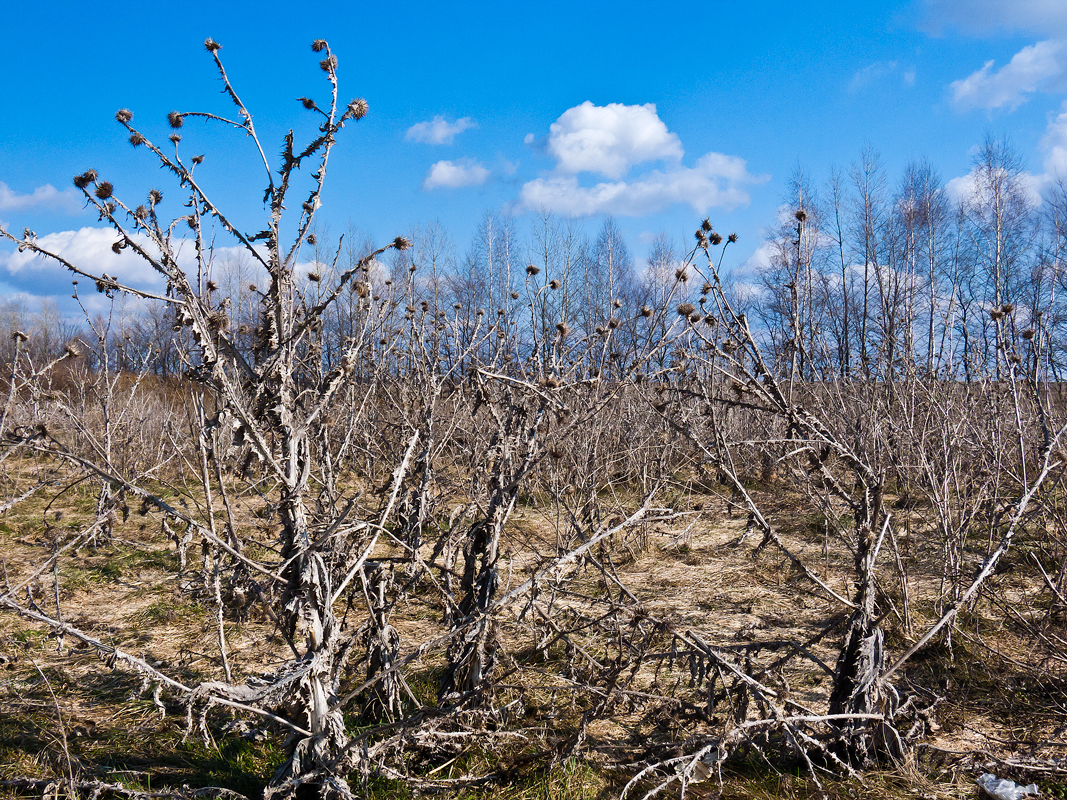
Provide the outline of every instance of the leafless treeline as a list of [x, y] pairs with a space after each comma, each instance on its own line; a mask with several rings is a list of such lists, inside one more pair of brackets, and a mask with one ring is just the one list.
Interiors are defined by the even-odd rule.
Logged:
[[[630, 790], [705, 779], [739, 750], [806, 764], [814, 777], [904, 758], [935, 716], [939, 692], [907, 676], [908, 659], [931, 641], [951, 643], [958, 615], [970, 613], [1018, 537], [1036, 556], [1002, 596], [1038, 579], [1049, 613], [1032, 626], [1036, 669], [1061, 674], [1065, 542], [1062, 494], [1064, 405], [1058, 391], [1057, 218], [1042, 226], [1022, 194], [1022, 175], [999, 143], [987, 146], [976, 169], [978, 193], [956, 211], [927, 168], [911, 170], [898, 197], [887, 197], [872, 156], [854, 170], [850, 204], [843, 180], [831, 181], [827, 205], [800, 181], [766, 276], [772, 304], [723, 283], [718, 270], [730, 243], [705, 220], [686, 255], [659, 241], [646, 274], [638, 276], [610, 222], [589, 246], [574, 227], [542, 215], [524, 248], [510, 224], [488, 219], [468, 254], [457, 264], [444, 234], [434, 227], [382, 247], [316, 232], [314, 222], [327, 161], [338, 134], [368, 111], [365, 102], [337, 103], [337, 61], [324, 41], [315, 42], [331, 101], [302, 100], [319, 129], [303, 151], [287, 138], [276, 171], [262, 158], [269, 216], [260, 232], [240, 231], [197, 182], [198, 158], [184, 159], [179, 130], [199, 116], [234, 126], [259, 143], [251, 115], [225, 76], [216, 42], [207, 41], [237, 115], [171, 113], [172, 147], [164, 148], [123, 109], [116, 119], [186, 192], [181, 231], [163, 215], [158, 191], [139, 204], [122, 201], [104, 175], [89, 170], [74, 181], [116, 234], [116, 249], [134, 251], [166, 280], [160, 296], [64, 263], [87, 286], [140, 306], [136, 325], [120, 312], [46, 344], [17, 327], [10, 338], [2, 419], [5, 510], [93, 485], [95, 513], [26, 573], [9, 577], [0, 599], [6, 611], [97, 649], [108, 665], [138, 672], [163, 710], [185, 709], [190, 731], [208, 737], [220, 708], [287, 735], [287, 754], [266, 795], [352, 797], [351, 778], [378, 774], [434, 789], [450, 786], [434, 770], [475, 743], [492, 750], [545, 725], [523, 721], [540, 705], [562, 726], [557, 758], [581, 753], [591, 724], [631, 715], [673, 718], [671, 732], [645, 742]], [[655, 611], [621, 579], [615, 562], [640, 547], [650, 528], [719, 524], [726, 508], [743, 515], [762, 552], [790, 566], [798, 598], [814, 596], [829, 611], [811, 639], [741, 640], [676, 613]], [[214, 609], [214, 673], [192, 677], [93, 636], [64, 618], [59, 565], [82, 546], [131, 545], [130, 514], [146, 520], [143, 537], [165, 534], [179, 553], [183, 587]], [[251, 617], [269, 621], [284, 642], [285, 654], [230, 649], [234, 621]], [[825, 560], [812, 563], [796, 516], [820, 518]], [[551, 535], [517, 538], [516, 509], [540, 509]], [[243, 260], [215, 263], [208, 241], [223, 231], [244, 251]], [[815, 700], [789, 691], [790, 680], [822, 671], [830, 678]], [[779, 515], [765, 501], [775, 486], [803, 513]], [[177, 251], [192, 236], [197, 257], [193, 268], [180, 267]], [[431, 666], [433, 697], [411, 687]], [[933, 596], [917, 602], [913, 590], [933, 580]], [[27, 231], [18, 245], [49, 255]], [[34, 588], [55, 579], [54, 603]]]

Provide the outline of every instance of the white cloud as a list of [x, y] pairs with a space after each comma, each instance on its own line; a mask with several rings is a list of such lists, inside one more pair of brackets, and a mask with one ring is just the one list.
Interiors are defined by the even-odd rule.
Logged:
[[1059, 0], [961, 0], [925, 0], [925, 11], [921, 26], [925, 31], [941, 36], [943, 27], [950, 27], [973, 35], [985, 35], [1002, 31], [1023, 31], [1048, 35], [1052, 31], [1067, 32], [1067, 3]]
[[1013, 110], [1028, 100], [1030, 95], [1039, 90], [1047, 91], [1061, 89], [1067, 76], [1067, 41], [1049, 39], [1025, 47], [1015, 54], [1009, 63], [998, 70], [993, 70], [994, 60], [987, 61], [982, 68], [963, 79], [955, 81], [950, 86], [954, 101], [959, 107], [992, 109], [1006, 106]]
[[601, 107], [588, 101], [569, 109], [551, 126], [547, 144], [548, 151], [557, 161], [559, 170], [570, 173], [591, 172], [615, 179], [620, 178], [634, 165], [655, 160], [680, 161], [683, 154], [681, 142], [658, 117], [654, 104], [628, 106], [616, 103]]
[[57, 211], [72, 215], [81, 213], [84, 209], [83, 196], [71, 187], [61, 191], [49, 184], [37, 188], [30, 194], [24, 194], [14, 191], [5, 182], [0, 182], [0, 211], [13, 211], [20, 212], [34, 210]]
[[676, 203], [687, 203], [698, 214], [705, 214], [710, 207], [729, 209], [748, 203], [751, 198], [742, 185], [766, 182], [770, 176], [753, 176], [747, 171], [744, 159], [717, 153], [709, 153], [699, 159], [693, 168], [679, 167], [665, 171], [656, 170], [630, 181], [603, 182], [591, 187], [580, 186], [576, 176], [559, 175], [536, 179], [524, 185], [520, 197], [522, 207], [533, 210], [543, 208], [554, 212], [577, 216], [608, 214], [638, 217], [657, 212]]
[[406, 140], [436, 145], [447, 144], [452, 144], [456, 136], [466, 130], [477, 127], [476, 123], [469, 117], [460, 118], [452, 122], [447, 121], [442, 115], [437, 115], [430, 121], [419, 122], [408, 129], [405, 136]]
[[[978, 168], [974, 168], [965, 175], [953, 178], [945, 184], [945, 194], [954, 202], [965, 202], [978, 197], [983, 193], [978, 178]], [[1025, 200], [1031, 207], [1036, 208], [1042, 204], [1042, 191], [1048, 181], [1048, 175], [1035, 175], [1028, 171], [1023, 171], [1018, 176], [1020, 189]]]
[[[689, 205], [700, 215], [713, 207], [730, 209], [750, 202], [745, 185], [768, 181], [770, 176], [753, 176], [748, 172], [744, 159], [715, 152], [704, 154], [692, 168], [680, 163], [684, 152], [680, 140], [660, 119], [653, 104], [627, 106], [615, 103], [600, 107], [587, 102], [566, 111], [551, 125], [544, 151], [556, 159], [556, 170], [523, 185], [518, 205], [528, 210], [542, 209], [574, 216], [605, 214], [640, 217], [682, 202]], [[661, 160], [667, 162], [665, 167], [630, 176], [635, 165]], [[591, 173], [614, 179], [589, 186], [579, 182], [579, 173]], [[535, 141], [532, 134], [526, 137], [527, 145]]]
[[455, 188], [483, 184], [490, 177], [490, 171], [479, 163], [469, 159], [461, 159], [454, 161], [445, 160], [437, 162], [431, 166], [423, 182], [423, 190], [429, 190], [439, 187]]
[[[160, 291], [165, 279], [129, 246], [116, 254], [111, 247], [121, 237], [114, 229], [99, 227], [84, 227], [80, 229], [49, 233], [38, 237], [36, 244], [93, 276], [105, 273], [118, 279], [121, 283], [149, 291]], [[0, 253], [0, 271], [23, 285], [40, 286], [43, 294], [58, 294], [72, 280], [81, 280], [79, 287], [86, 294], [95, 290], [86, 278], [80, 278], [66, 269], [62, 264], [40, 253], [11, 251]], [[179, 265], [190, 274], [196, 270], [195, 248], [191, 240], [171, 239], [171, 246], [176, 254]], [[247, 252], [243, 245], [215, 247], [212, 252], [216, 265], [244, 258]], [[132, 238], [151, 255], [158, 253], [146, 235], [134, 234]]]
[[1044, 165], [1046, 176], [1049, 181], [1061, 179], [1067, 179], [1067, 101], [1061, 107], [1060, 113], [1049, 121], [1045, 136], [1041, 139], [1040, 147], [1044, 154]]
[[[862, 68], [855, 73], [849, 83], [849, 91], [854, 92], [858, 91], [886, 76], [895, 73], [898, 68], [898, 61], [880, 61], [872, 63]], [[904, 79], [908, 83], [906, 75]]]

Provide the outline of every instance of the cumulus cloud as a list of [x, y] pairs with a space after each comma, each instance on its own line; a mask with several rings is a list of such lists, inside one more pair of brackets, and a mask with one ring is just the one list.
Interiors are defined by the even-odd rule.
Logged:
[[551, 127], [546, 149], [556, 159], [560, 170], [568, 173], [592, 172], [614, 179], [620, 178], [634, 165], [648, 161], [661, 160], [679, 162], [684, 154], [680, 140], [659, 118], [654, 104], [626, 106], [615, 102], [602, 107], [586, 102], [567, 110]]
[[749, 202], [750, 197], [743, 185], [763, 183], [770, 178], [748, 174], [744, 159], [717, 153], [707, 153], [691, 168], [682, 166], [666, 171], [656, 170], [629, 181], [602, 182], [590, 187], [582, 187], [575, 175], [558, 175], [535, 179], [524, 185], [520, 196], [521, 204], [528, 209], [544, 208], [555, 212], [577, 216], [608, 214], [637, 217], [658, 212], [674, 204], [683, 203], [690, 205], [698, 215], [713, 207], [731, 209]]
[[1039, 90], [1050, 91], [1062, 89], [1067, 79], [1067, 42], [1059, 40], [1047, 40], [1025, 47], [1016, 54], [1007, 65], [997, 70], [993, 69], [994, 61], [987, 61], [984, 66], [967, 77], [953, 82], [950, 87], [954, 101], [958, 107], [992, 109], [1008, 106], [1011, 111], [1028, 100], [1030, 95]]
[[[38, 242], [40, 247], [61, 257], [89, 273], [98, 274], [105, 272], [132, 286], [145, 289], [160, 288], [163, 279], [148, 264], [129, 248], [116, 255], [111, 249], [118, 236], [112, 229], [86, 227], [75, 231], [63, 231], [40, 236]], [[42, 255], [28, 251], [16, 252], [0, 254], [0, 264], [8, 274], [20, 282], [37, 283], [42, 281], [59, 282], [76, 278], [59, 263]], [[135, 236], [139, 243], [151, 252], [147, 237]]]
[[440, 187], [455, 188], [484, 184], [490, 175], [490, 170], [476, 161], [468, 159], [461, 159], [453, 161], [445, 160], [439, 161], [431, 166], [423, 182], [423, 190], [429, 190]]
[[469, 129], [478, 127], [476, 123], [469, 117], [464, 117], [451, 122], [441, 115], [437, 115], [430, 121], [419, 122], [408, 129], [405, 136], [405, 140], [437, 145], [451, 145], [457, 135]]
[[[750, 202], [746, 185], [764, 183], [770, 176], [751, 176], [743, 159], [715, 152], [706, 153], [691, 168], [682, 164], [683, 148], [680, 140], [658, 116], [654, 104], [636, 105], [611, 104], [599, 107], [587, 102], [566, 111], [551, 127], [544, 151], [556, 160], [556, 170], [523, 185], [518, 205], [529, 210], [543, 209], [575, 216], [610, 214], [637, 217], [652, 214], [678, 203], [688, 204], [700, 215], [712, 207], [730, 209]], [[667, 162], [663, 168], [632, 175], [635, 166], [655, 161]], [[578, 175], [588, 173], [611, 179], [584, 186]]]
[[946, 27], [975, 35], [985, 35], [1001, 31], [1024, 31], [1048, 35], [1052, 31], [1067, 33], [1067, 5], [1061, 0], [974, 0], [926, 0], [921, 27], [929, 33], [940, 36]]
[[20, 212], [36, 210], [55, 211], [73, 215], [84, 211], [84, 203], [80, 193], [71, 188], [61, 191], [49, 184], [37, 188], [30, 194], [20, 193], [10, 188], [6, 183], [0, 182], [0, 211], [13, 211]]

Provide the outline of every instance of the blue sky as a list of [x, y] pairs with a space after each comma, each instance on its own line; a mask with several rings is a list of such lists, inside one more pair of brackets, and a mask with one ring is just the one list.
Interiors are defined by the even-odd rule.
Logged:
[[[379, 243], [436, 220], [448, 230], [462, 255], [485, 213], [515, 214], [522, 234], [531, 210], [543, 207], [581, 219], [592, 238], [606, 215], [614, 215], [639, 263], [656, 233], [665, 232], [685, 247], [705, 214], [720, 231], [740, 234], [732, 264], [749, 265], [785, 194], [790, 175], [800, 167], [821, 183], [834, 165], [846, 171], [867, 145], [879, 153], [892, 185], [909, 159], [928, 158], [947, 183], [968, 173], [975, 148], [988, 133], [1012, 139], [1038, 187], [1067, 168], [1067, 4], [1061, 0], [919, 0], [871, 2], [663, 2], [425, 3], [389, 2], [116, 4], [59, 2], [19, 5], [19, 28], [33, 35], [10, 36], [0, 55], [6, 86], [0, 114], [0, 222], [16, 233], [26, 225], [90, 265], [106, 263], [111, 236], [78, 230], [100, 227], [70, 185], [72, 176], [92, 167], [135, 203], [154, 185], [164, 191], [173, 215], [181, 214], [179, 192], [143, 149], [133, 150], [113, 115], [122, 106], [134, 110], [134, 123], [156, 142], [168, 136], [167, 111], [230, 111], [202, 42], [208, 35], [221, 43], [224, 63], [273, 158], [288, 127], [308, 135], [314, 119], [295, 99], [306, 94], [324, 101], [329, 89], [309, 44], [326, 37], [338, 58], [341, 100], [365, 96], [371, 113], [346, 131], [332, 158], [321, 220], [336, 235], [352, 224]], [[185, 153], [204, 152], [208, 159], [199, 171], [223, 206], [251, 229], [260, 215], [262, 178], [251, 143], [233, 132], [192, 121], [183, 129]], [[67, 277], [0, 245], [0, 293], [36, 304], [38, 296], [69, 296]]]

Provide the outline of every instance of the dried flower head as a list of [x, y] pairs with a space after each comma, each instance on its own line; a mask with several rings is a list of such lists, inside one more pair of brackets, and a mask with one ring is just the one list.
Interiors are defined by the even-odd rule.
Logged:
[[171, 128], [178, 129], [182, 127], [184, 123], [183, 116], [180, 112], [173, 110], [166, 115]]
[[163, 197], [162, 193], [155, 189], [151, 189], [148, 196], [151, 205], [153, 206], [158, 204], [162, 201]]
[[98, 199], [105, 200], [113, 195], [113, 187], [111, 183], [106, 181], [100, 182], [94, 194]]
[[1002, 305], [1001, 310], [1004, 314], [1011, 314], [1015, 310], [1015, 306], [1011, 303], [1007, 303]]
[[169, 141], [176, 145], [181, 141], [182, 137], [177, 133], [173, 133], [168, 136]]
[[74, 177], [73, 181], [76, 187], [80, 189], [84, 189], [97, 178], [97, 172], [91, 169], [80, 175]]
[[348, 106], [348, 110], [357, 121], [365, 117], [368, 112], [368, 102], [363, 98], [359, 98], [350, 102]]
[[134, 215], [136, 219], [140, 220], [144, 220], [148, 215], [148, 211], [144, 205], [138, 205], [134, 211]]
[[11, 335], [12, 340], [18, 343], [26, 342], [28, 340], [28, 336], [24, 332], [20, 330], [14, 330]]
[[685, 268], [678, 268], [675, 272], [675, 276], [676, 280], [682, 282], [686, 282], [689, 276]]
[[728, 242], [731, 243], [736, 243], [738, 240], [738, 235], [736, 232], [734, 233], [729, 234], [728, 238]]
[[370, 292], [370, 287], [365, 281], [359, 281], [354, 284], [354, 290], [360, 298], [366, 298]]
[[214, 292], [218, 290], [218, 286], [216, 282], [212, 280], [208, 280], [206, 283], [206, 288], [208, 292]]
[[681, 304], [677, 307], [677, 311], [680, 316], [688, 317], [696, 311], [696, 307], [691, 303], [686, 302]]
[[331, 73], [336, 72], [338, 61], [335, 55], [331, 54], [318, 63], [320, 67], [324, 72]]
[[617, 298], [612, 300], [612, 304], [613, 308], [617, 308], [615, 309], [621, 308], [622, 304], [621, 300]]
[[705, 218], [701, 225], [701, 230], [706, 233], [711, 232], [713, 227], [708, 218]]
[[999, 309], [991, 309], [989, 313], [991, 318], [995, 321], [999, 321], [1004, 317], [1004, 313]]
[[116, 112], [115, 117], [117, 121], [124, 124], [129, 122], [133, 117], [133, 113], [130, 109], [123, 108]]
[[566, 338], [570, 332], [570, 328], [566, 323], [561, 321], [562, 322], [557, 323], [555, 327], [560, 336], [561, 339]]
[[64, 347], [65, 356], [69, 358], [77, 358], [81, 356], [81, 351], [77, 342], [68, 342]]
[[323, 51], [327, 46], [327, 42], [323, 39], [317, 39], [312, 42], [311, 47], [312, 50], [317, 53]]
[[200, 155], [196, 155], [192, 157], [191, 161], [193, 165], [198, 165], [204, 162], [204, 155]]
[[647, 305], [643, 305], [640, 311], [640, 316], [647, 318], [652, 316], [653, 312], [652, 308]]
[[145, 143], [146, 139], [142, 134], [136, 132], [130, 135], [129, 140], [130, 144], [136, 147], [141, 145]]
[[1021, 334], [1022, 338], [1026, 340], [1032, 340], [1036, 332], [1032, 329], [1025, 329]]
[[527, 275], [531, 276], [535, 276], [540, 273], [540, 268], [533, 264], [528, 264], [525, 269]]
[[413, 246], [410, 240], [402, 236], [398, 236], [393, 241], [392, 245], [396, 250], [401, 251], [405, 250]]
[[205, 49], [212, 53], [216, 53], [222, 46], [211, 38], [210, 37], [205, 40], [204, 45]]
[[710, 244], [714, 246], [720, 245], [724, 238], [717, 232], [712, 232], [709, 237]]
[[460, 303], [457, 302], [453, 304], [453, 309], [457, 311], [461, 310], [462, 306]]
[[511, 292], [510, 293], [510, 297], [515, 300], [517, 300], [520, 296], [518, 292], [513, 291]]
[[619, 318], [611, 317], [608, 321], [607, 327], [612, 330], [616, 329], [620, 324]]
[[126, 239], [120, 239], [112, 244], [111, 248], [114, 253], [119, 254], [127, 245]]
[[553, 279], [548, 284], [550, 289], [554, 290], [558, 290], [561, 286], [560, 280]]
[[317, 272], [313, 271], [309, 271], [307, 276], [310, 282], [319, 282], [321, 279], [321, 275]]
[[807, 220], [807, 212], [802, 208], [796, 211], [794, 215], [799, 222], [803, 222]]

